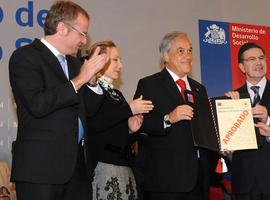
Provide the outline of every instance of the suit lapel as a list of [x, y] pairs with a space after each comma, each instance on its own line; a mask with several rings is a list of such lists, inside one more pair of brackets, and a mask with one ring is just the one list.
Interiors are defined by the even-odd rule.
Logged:
[[188, 81], [192, 92], [198, 93], [199, 95], [201, 93], [200, 88], [198, 88], [194, 82], [194, 80], [192, 80], [192, 79], [188, 77]]
[[[270, 89], [270, 83], [268, 79], [263, 93], [260, 103], [260, 104], [265, 106], [267, 107], [269, 103], [267, 102], [270, 102], [270, 93], [266, 91], [269, 91]], [[247, 90], [247, 86], [246, 84], [244, 85], [240, 88], [238, 90], [240, 94], [241, 97], [244, 97], [248, 95], [249, 97], [248, 88]]]
[[69, 78], [70, 79], [74, 78], [74, 76], [76, 76], [79, 72], [79, 63], [75, 63], [74, 60], [73, 58], [72, 60], [72, 56], [68, 55], [67, 54], [66, 58], [68, 66]]
[[[160, 76], [161, 74], [160, 85], [162, 87], [164, 87], [165, 91], [168, 91], [168, 93], [174, 101], [178, 104], [180, 103], [183, 104], [185, 103], [184, 99], [183, 99], [181, 94], [176, 84], [171, 76], [168, 71], [165, 68], [161, 71]], [[167, 84], [164, 84], [165, 83]]]
[[249, 95], [247, 88], [247, 85], [246, 84], [244, 85], [236, 91], [239, 91], [240, 95], [241, 97], [241, 95], [245, 95], [248, 94]]
[[34, 47], [40, 51], [41, 52], [41, 56], [44, 62], [47, 63], [48, 68], [49, 68], [55, 72], [59, 77], [60, 78], [64, 80], [68, 80], [67, 79], [58, 60], [54, 54], [39, 40], [37, 39], [35, 39], [33, 43]]
[[268, 79], [263, 93], [262, 98], [260, 102], [261, 105], [266, 106], [267, 110], [268, 109], [270, 100], [270, 92], [269, 94], [270, 88], [270, 83]]

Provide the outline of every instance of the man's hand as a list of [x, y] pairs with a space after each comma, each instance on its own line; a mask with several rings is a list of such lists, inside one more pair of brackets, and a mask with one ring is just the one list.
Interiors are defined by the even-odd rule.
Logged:
[[270, 127], [264, 123], [260, 122], [259, 122], [255, 124], [255, 127], [258, 127], [259, 129], [260, 134], [263, 136], [270, 136]]
[[257, 104], [256, 106], [252, 108], [252, 111], [253, 117], [259, 119], [261, 122], [266, 123], [268, 118], [268, 112], [266, 108], [267, 107], [265, 107], [261, 105]]
[[240, 95], [238, 91], [228, 91], [230, 92], [226, 92], [225, 95], [226, 96], [231, 98], [232, 99], [240, 99]]
[[180, 105], [176, 107], [173, 111], [169, 113], [169, 117], [171, 124], [176, 123], [182, 120], [191, 120], [193, 116], [193, 108], [191, 106], [187, 105]]
[[135, 115], [131, 117], [129, 117], [128, 122], [129, 132], [132, 133], [137, 132], [140, 128], [141, 127], [143, 122], [143, 118], [144, 118], [142, 114], [137, 114], [139, 115]]
[[80, 72], [76, 77], [72, 79], [72, 81], [75, 86], [76, 90], [79, 90], [82, 86], [83, 85], [91, 80], [96, 74], [98, 72], [103, 68], [106, 63], [108, 58], [108, 54], [105, 53], [99, 54], [100, 50], [100, 47], [97, 47], [94, 53], [91, 58], [87, 59], [89, 60], [86, 59], [81, 67]]
[[232, 155], [233, 153], [233, 151], [230, 151], [226, 149], [225, 149], [219, 153], [221, 154], [221, 155], [225, 157], [228, 156]]

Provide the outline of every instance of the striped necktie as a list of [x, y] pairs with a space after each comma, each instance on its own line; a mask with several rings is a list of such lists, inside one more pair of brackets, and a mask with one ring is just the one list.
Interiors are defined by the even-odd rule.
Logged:
[[250, 88], [254, 93], [254, 97], [252, 103], [252, 107], [253, 107], [260, 103], [260, 100], [259, 89], [261, 87], [257, 86], [251, 86]]

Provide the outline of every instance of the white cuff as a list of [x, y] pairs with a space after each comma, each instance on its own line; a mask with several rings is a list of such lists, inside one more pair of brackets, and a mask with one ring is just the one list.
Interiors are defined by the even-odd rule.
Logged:
[[76, 93], [78, 93], [78, 91], [77, 91], [75, 86], [72, 80], [69, 81], [71, 82]]

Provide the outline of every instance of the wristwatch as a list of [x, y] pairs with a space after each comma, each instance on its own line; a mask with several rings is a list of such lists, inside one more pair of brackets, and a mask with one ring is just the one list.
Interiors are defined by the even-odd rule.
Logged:
[[164, 121], [166, 125], [171, 125], [170, 118], [169, 114], [166, 114], [164, 117]]

